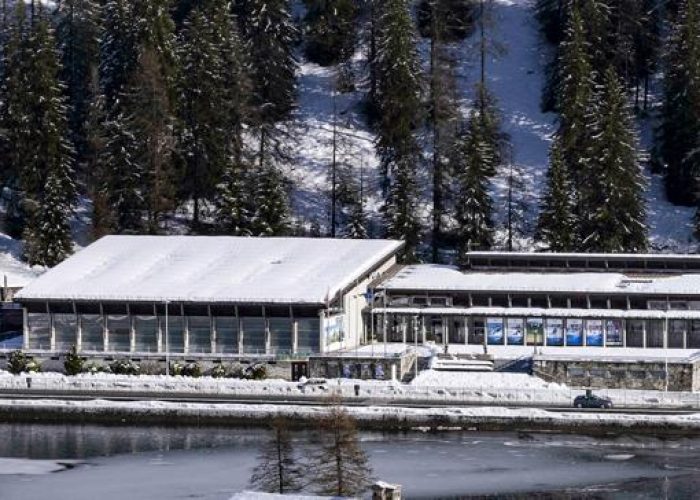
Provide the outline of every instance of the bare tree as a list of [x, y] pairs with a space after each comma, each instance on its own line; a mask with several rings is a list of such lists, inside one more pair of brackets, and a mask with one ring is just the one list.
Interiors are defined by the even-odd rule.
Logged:
[[297, 460], [292, 444], [287, 420], [282, 417], [276, 417], [272, 423], [272, 435], [270, 440], [262, 447], [257, 464], [253, 471], [250, 482], [252, 486], [266, 492], [281, 494], [300, 491], [302, 487], [303, 468]]
[[314, 470], [315, 476], [313, 483], [321, 494], [344, 496], [359, 495], [365, 491], [371, 482], [372, 471], [369, 465], [367, 456], [359, 444], [355, 420], [336, 400], [332, 400], [328, 412], [321, 420], [319, 424], [322, 433], [320, 437], [321, 442], [319, 451], [310, 458], [309, 470]]

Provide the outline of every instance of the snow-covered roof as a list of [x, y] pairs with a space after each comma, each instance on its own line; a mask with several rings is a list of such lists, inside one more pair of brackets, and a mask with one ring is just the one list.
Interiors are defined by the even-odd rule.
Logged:
[[700, 320], [700, 311], [688, 310], [630, 310], [608, 309], [552, 308], [506, 307], [445, 307], [441, 308], [431, 307], [388, 307], [386, 308], [373, 308], [372, 313], [376, 315], [389, 314], [438, 316], [467, 316], [524, 317], [571, 318], [640, 319], [689, 319]]
[[475, 292], [526, 293], [577, 293], [675, 295], [700, 295], [700, 274], [638, 275], [631, 275], [609, 272], [463, 272], [452, 266], [432, 265], [412, 265], [404, 268], [381, 286], [388, 290], [405, 290], [446, 292], [453, 291]]
[[468, 253], [468, 257], [491, 258], [522, 258], [542, 260], [551, 259], [582, 259], [625, 260], [636, 261], [651, 260], [660, 261], [689, 260], [700, 261], [700, 254], [671, 254], [649, 253], [570, 253], [548, 252], [509, 252], [487, 251], [473, 251]]
[[107, 236], [80, 251], [33, 282], [19, 293], [17, 299], [132, 301], [162, 302], [251, 303], [297, 303], [322, 304], [400, 249], [402, 242], [389, 240], [365, 240], [306, 238], [271, 238], [172, 236]]

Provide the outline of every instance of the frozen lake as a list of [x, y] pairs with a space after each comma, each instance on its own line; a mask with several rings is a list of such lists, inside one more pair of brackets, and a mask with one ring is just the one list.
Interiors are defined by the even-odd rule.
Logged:
[[[663, 440], [633, 436], [605, 439], [549, 434], [523, 434], [462, 432], [430, 434], [416, 433], [361, 433], [363, 446], [368, 453], [377, 478], [402, 485], [407, 498], [459, 498], [488, 495], [492, 498], [519, 498], [535, 492], [553, 493], [546, 498], [692, 498], [700, 487], [700, 439]], [[245, 489], [260, 446], [267, 436], [264, 430], [252, 429], [116, 427], [61, 425], [0, 425], [0, 499], [47, 498], [54, 500], [184, 499], [227, 499], [232, 493]], [[301, 450], [313, 443], [312, 432], [294, 433], [295, 442]]]

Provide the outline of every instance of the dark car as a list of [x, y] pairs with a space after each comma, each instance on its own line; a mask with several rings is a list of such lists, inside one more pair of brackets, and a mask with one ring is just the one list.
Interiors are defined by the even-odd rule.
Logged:
[[578, 396], [574, 399], [573, 406], [577, 408], [597, 408], [610, 409], [613, 405], [611, 399], [604, 397], [597, 396], [591, 393], [586, 393], [588, 394]]

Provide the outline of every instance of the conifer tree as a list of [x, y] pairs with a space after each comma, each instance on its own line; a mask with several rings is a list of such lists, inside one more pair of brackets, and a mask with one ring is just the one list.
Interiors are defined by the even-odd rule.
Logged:
[[330, 406], [327, 414], [323, 416], [319, 424], [321, 431], [321, 447], [311, 458], [310, 465], [314, 473], [313, 483], [320, 494], [333, 495], [341, 497], [361, 496], [369, 485], [372, 473], [366, 455], [362, 449], [358, 440], [356, 426], [354, 420], [341, 405], [336, 402]]
[[697, 186], [693, 183], [700, 170], [700, 156], [692, 153], [698, 150], [700, 134], [700, 7], [695, 0], [680, 0], [676, 17], [672, 25], [669, 38], [664, 81], [664, 95], [660, 136], [660, 151], [666, 166], [666, 191], [671, 202], [693, 205], [697, 198]]
[[406, 0], [388, 0], [382, 7], [382, 14], [380, 18], [377, 57], [375, 62], [378, 84], [378, 107], [380, 114], [377, 148], [380, 156], [387, 202], [383, 208], [388, 236], [406, 241], [402, 257], [405, 262], [416, 261], [420, 232], [420, 223], [417, 210], [416, 166], [419, 162], [418, 147], [413, 133], [421, 116], [420, 96], [421, 86], [415, 35], [411, 18]]
[[351, 206], [350, 215], [349, 213], [345, 234], [347, 238], [356, 239], [368, 239], [367, 220], [362, 199], [358, 198]]
[[136, 31], [133, 3], [128, 0], [106, 0], [102, 12], [102, 34], [100, 38], [100, 76], [102, 91], [104, 95], [106, 109], [110, 109], [124, 87], [137, 66], [138, 60], [138, 39]]
[[506, 178], [507, 187], [505, 229], [506, 243], [506, 250], [510, 252], [514, 250], [514, 245], [517, 239], [525, 236], [527, 229], [527, 211], [526, 188], [523, 169], [511, 159], [508, 163]]
[[15, 112], [28, 120], [21, 125], [16, 138], [24, 143], [17, 144], [20, 155], [16, 157], [19, 168], [23, 207], [27, 217], [23, 233], [25, 244], [25, 255], [30, 264], [53, 266], [65, 259], [72, 251], [72, 242], [69, 222], [76, 193], [73, 175], [73, 150], [68, 139], [67, 109], [63, 89], [58, 80], [60, 68], [55, 36], [47, 19], [40, 17], [34, 23], [27, 36], [26, 68], [28, 88], [18, 89], [19, 93], [6, 96]]
[[306, 34], [306, 53], [309, 60], [324, 66], [332, 65], [347, 61], [354, 53], [356, 32], [355, 23], [358, 12], [358, 4], [353, 0], [305, 0], [307, 11], [304, 21]]
[[590, 146], [590, 185], [581, 191], [585, 217], [582, 223], [582, 247], [583, 251], [608, 253], [621, 252], [644, 252], [647, 246], [646, 212], [644, 198], [645, 181], [641, 168], [636, 135], [624, 88], [614, 68], [610, 66], [605, 73], [604, 84], [592, 99], [589, 126], [594, 132]]
[[478, 111], [473, 109], [467, 124], [457, 137], [451, 160], [451, 168], [457, 180], [457, 200], [455, 210], [457, 250], [457, 263], [462, 266], [465, 262], [467, 252], [474, 250], [487, 250], [491, 247], [493, 239], [492, 204], [488, 188], [490, 183], [490, 171], [494, 169], [495, 160], [492, 146], [481, 124]]
[[287, 234], [290, 226], [289, 213], [289, 205], [286, 182], [282, 173], [275, 165], [270, 162], [264, 161], [262, 170], [258, 171], [255, 180], [254, 211], [252, 224], [254, 234], [261, 236], [281, 236]]
[[561, 46], [559, 87], [557, 91], [558, 99], [558, 109], [560, 113], [558, 134], [560, 139], [561, 154], [571, 174], [576, 190], [586, 180], [588, 173], [584, 164], [590, 132], [587, 126], [587, 118], [593, 90], [595, 74], [591, 62], [589, 52], [589, 44], [586, 40], [583, 17], [576, 7], [571, 13], [564, 40]]
[[262, 491], [272, 493], [287, 494], [297, 492], [302, 489], [303, 471], [294, 450], [287, 422], [283, 417], [276, 417], [271, 424], [272, 438], [264, 445], [258, 458], [258, 463], [254, 469], [251, 479], [251, 484]]
[[549, 168], [547, 175], [547, 185], [545, 194], [542, 199], [537, 231], [537, 239], [545, 244], [550, 251], [559, 252], [569, 252], [576, 251], [578, 247], [575, 193], [570, 173], [563, 158], [558, 138], [555, 138], [551, 146]]
[[248, 197], [248, 183], [244, 172], [235, 161], [230, 161], [224, 168], [220, 181], [216, 187], [215, 206], [215, 214], [217, 231], [223, 234], [238, 236], [245, 236], [250, 234], [251, 230], [252, 205]]
[[85, 129], [91, 98], [91, 75], [99, 63], [99, 13], [97, 4], [92, 0], [65, 0], [59, 3], [57, 33], [61, 55], [62, 70], [60, 77], [67, 87], [70, 108], [69, 119], [72, 141], [75, 146], [78, 159], [82, 160], [87, 148], [87, 137], [88, 133]]

